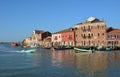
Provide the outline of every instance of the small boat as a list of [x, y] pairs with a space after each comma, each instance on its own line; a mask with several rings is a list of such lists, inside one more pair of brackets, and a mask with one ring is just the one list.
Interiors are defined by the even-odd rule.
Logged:
[[27, 50], [23, 50], [20, 52], [29, 53], [33, 53], [37, 50], [35, 49], [29, 49]]
[[82, 49], [74, 47], [74, 49], [76, 53], [81, 52], [93, 52], [95, 50], [92, 50]]
[[99, 51], [105, 51], [106, 49], [106, 48], [102, 46], [98, 46], [97, 49]]
[[106, 51], [111, 51], [113, 49], [109, 47], [108, 48], [107, 46]]
[[55, 50], [63, 50], [74, 49], [72, 47], [55, 47]]

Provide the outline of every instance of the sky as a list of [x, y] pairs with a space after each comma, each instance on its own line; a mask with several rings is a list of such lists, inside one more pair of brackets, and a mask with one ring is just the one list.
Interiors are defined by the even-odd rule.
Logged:
[[31, 36], [33, 30], [40, 30], [49, 31], [52, 33], [62, 30], [67, 28], [74, 27], [75, 24], [86, 21], [88, 17], [92, 16], [101, 20], [105, 19], [104, 20], [106, 21], [107, 27], [111, 27], [118, 28], [120, 29], [120, 0], [0, 0], [0, 42], [7, 42], [22, 41], [26, 38]]

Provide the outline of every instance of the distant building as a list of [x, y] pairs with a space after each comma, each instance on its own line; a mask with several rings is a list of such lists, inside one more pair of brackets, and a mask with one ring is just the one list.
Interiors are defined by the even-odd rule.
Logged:
[[47, 31], [39, 30], [34, 30], [31, 36], [32, 37], [26, 38], [24, 39], [22, 43], [23, 43], [23, 46], [31, 47], [35, 47], [39, 45], [43, 46], [43, 44], [47, 44], [45, 42], [45, 39], [48, 45], [48, 42], [50, 42], [49, 45], [51, 43], [51, 39], [50, 41], [46, 38], [51, 37], [51, 33]]
[[39, 30], [34, 30], [32, 36], [33, 41], [34, 39], [34, 43], [41, 45], [42, 45], [44, 39], [48, 37], [49, 36], [51, 36], [51, 33], [47, 31]]
[[44, 32], [43, 30], [34, 30], [31, 37], [32, 37], [33, 42], [36, 44], [42, 45], [42, 38], [43, 40], [42, 35]]
[[107, 42], [108, 46], [112, 47], [116, 46], [120, 46], [120, 29], [115, 29], [111, 27], [107, 29], [107, 38], [108, 44]]
[[106, 25], [105, 21], [102, 21], [93, 17], [89, 17], [87, 20], [87, 21], [79, 23], [75, 25], [75, 29], [76, 29], [75, 34], [76, 40], [75, 38], [76, 44], [76, 46], [106, 46], [107, 45], [106, 32]]
[[68, 29], [62, 30], [53, 34], [52, 35], [52, 41], [54, 46], [74, 46], [75, 44], [75, 35], [74, 28], [70, 28]]

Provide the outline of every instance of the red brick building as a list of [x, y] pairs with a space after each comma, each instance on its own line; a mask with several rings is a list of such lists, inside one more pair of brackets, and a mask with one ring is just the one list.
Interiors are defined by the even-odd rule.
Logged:
[[114, 47], [115, 46], [119, 46], [120, 48], [120, 29], [115, 29], [111, 27], [107, 29], [107, 36], [108, 44], [107, 42], [108, 46]]
[[79, 23], [75, 25], [75, 30], [76, 28], [75, 34], [76, 40], [75, 38], [76, 42], [76, 46], [106, 46], [107, 45], [106, 30], [106, 25], [105, 21], [102, 20], [102, 21], [93, 17], [89, 17], [87, 20], [87, 21]]

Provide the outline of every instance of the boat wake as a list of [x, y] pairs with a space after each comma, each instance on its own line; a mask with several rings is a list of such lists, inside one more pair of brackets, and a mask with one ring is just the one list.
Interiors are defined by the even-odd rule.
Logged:
[[33, 53], [37, 50], [35, 49], [25, 49], [21, 50], [3, 50], [0, 52], [7, 52], [12, 53], [10, 52], [22, 53]]
[[14, 51], [1, 51], [4, 52], [15, 53], [13, 52], [21, 53], [25, 52], [25, 50], [18, 50]]

